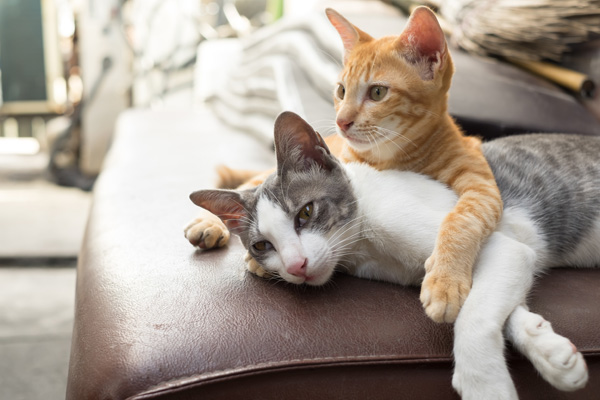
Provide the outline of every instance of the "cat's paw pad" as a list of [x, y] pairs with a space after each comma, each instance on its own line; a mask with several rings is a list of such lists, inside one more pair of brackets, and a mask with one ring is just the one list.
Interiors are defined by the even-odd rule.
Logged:
[[528, 322], [525, 330], [529, 336], [526, 346], [532, 362], [543, 377], [550, 383], [557, 388], [564, 391], [573, 391], [582, 388], [586, 385], [588, 378], [588, 371], [586, 363], [582, 355], [572, 343], [566, 338], [554, 332], [549, 322], [545, 321], [541, 316], [537, 315]]
[[249, 272], [263, 278], [268, 278], [272, 276], [272, 275], [261, 266], [259, 264], [248, 252], [245, 257], [246, 265]]
[[420, 299], [427, 315], [434, 321], [439, 323], [443, 322], [450, 323], [454, 322], [469, 293], [471, 285], [471, 281], [466, 279], [461, 279], [442, 273], [437, 272], [435, 268], [431, 269], [427, 270], [431, 272], [426, 273], [424, 280], [421, 287]]
[[204, 216], [204, 215], [191, 221], [184, 229], [184, 235], [192, 245], [197, 246], [202, 249], [211, 249], [221, 247], [226, 245], [230, 238], [230, 234], [227, 228], [219, 218], [215, 216]]

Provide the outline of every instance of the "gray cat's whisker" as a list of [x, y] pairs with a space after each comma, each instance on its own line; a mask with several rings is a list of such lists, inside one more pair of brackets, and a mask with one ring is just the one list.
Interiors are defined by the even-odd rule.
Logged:
[[[339, 245], [344, 244], [348, 241], [352, 240], [357, 237], [366, 238], [370, 237], [364, 233], [366, 232], [359, 230], [358, 231], [351, 234], [346, 237], [340, 239], [335, 241], [335, 245]], [[350, 229], [359, 228], [360, 224], [356, 224], [355, 226]]]
[[368, 237], [360, 236], [361, 237], [356, 237], [351, 240], [344, 242], [343, 245], [339, 245], [342, 243], [332, 246], [332, 252], [341, 252], [345, 251], [349, 249], [355, 244], [366, 239], [373, 239], [372, 237]]
[[228, 221], [237, 220], [245, 223], [248, 225], [252, 226], [255, 222], [255, 221], [249, 218], [243, 217], [239, 217], [241, 218], [233, 218], [221, 219], [224, 221]]
[[[355, 223], [360, 222], [360, 220], [364, 218], [363, 214], [353, 218], [346, 222], [337, 229], [343, 229], [343, 228], [348, 226], [351, 224]], [[354, 202], [348, 203], [348, 205], [351, 205], [357, 202], [355, 200]]]
[[[352, 225], [348, 226], [344, 225], [345, 226], [340, 227], [340, 230], [346, 227], [346, 228], [342, 231], [337, 231], [335, 237], [330, 238], [330, 240], [328, 240], [328, 243], [332, 242], [341, 243], [345, 240], [347, 240], [347, 238], [343, 238], [342, 240], [337, 240], [340, 238], [347, 232], [354, 229], [359, 227], [362, 223], [362, 221], [358, 221]], [[350, 238], [355, 235], [359, 235], [363, 232], [359, 231], [355, 232], [351, 235], [347, 237]]]
[[358, 236], [350, 238], [349, 239], [342, 242], [337, 243], [331, 246], [333, 252], [339, 251], [343, 251], [348, 249], [355, 244], [365, 239], [370, 239], [367, 237], [363, 237], [365, 236], [358, 235]]
[[233, 202], [239, 206], [249, 215], [250, 215], [250, 211], [247, 209], [245, 205], [235, 200]]
[[350, 270], [350, 266], [349, 268], [345, 263], [341, 262], [339, 262], [337, 266], [338, 267], [342, 268], [341, 269], [346, 271], [347, 272], [351, 271]]
[[340, 257], [346, 253], [355, 252], [354, 245], [364, 239], [359, 236], [351, 239], [343, 243], [339, 243], [333, 244], [329, 246], [330, 250], [332, 256], [336, 257]]
[[255, 218], [252, 216], [248, 217], [244, 216], [242, 216], [238, 218], [239, 221], [244, 222], [247, 226], [252, 227], [256, 227], [257, 223]]
[[358, 235], [358, 236], [353, 237], [338, 243], [333, 244], [329, 247], [331, 247], [333, 252], [338, 251], [342, 251], [347, 249], [354, 244], [363, 240], [362, 236]]
[[337, 241], [334, 245], [334, 246], [338, 246], [342, 244], [345, 246], [345, 243], [352, 240], [357, 237], [369, 239], [374, 239], [383, 238], [386, 236], [381, 234], [377, 235], [369, 235], [365, 234], [365, 232], [361, 230], [358, 231], [349, 236], [341, 240]]
[[333, 255], [347, 254], [352, 253], [356, 253], [356, 249], [355, 251], [352, 246], [356, 243], [360, 242], [364, 238], [355, 238], [355, 239], [351, 241], [346, 243], [342, 246], [334, 246], [331, 251]]
[[281, 203], [278, 197], [269, 189], [265, 187], [264, 190], [268, 192], [271, 196], [273, 200], [275, 200], [282, 210], [284, 210], [285, 209]]
[[[336, 230], [336, 232], [333, 236], [328, 239], [328, 243], [329, 243], [334, 240], [338, 240], [336, 239], [341, 236], [349, 230], [353, 229], [357, 227], [362, 223], [361, 219], [364, 219], [364, 216], [359, 216], [347, 222]], [[354, 223], [354, 225], [352, 225], [348, 226], [348, 225]], [[340, 230], [345, 229], [342, 231]]]
[[250, 225], [254, 222], [250, 219], [245, 217], [231, 218], [225, 218], [226, 215], [230, 215], [228, 214], [217, 214], [216, 216], [224, 222], [229, 221], [241, 221], [247, 224], [248, 225]]

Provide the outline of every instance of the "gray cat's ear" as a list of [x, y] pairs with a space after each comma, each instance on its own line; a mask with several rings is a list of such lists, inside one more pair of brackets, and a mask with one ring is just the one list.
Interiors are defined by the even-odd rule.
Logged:
[[448, 51], [444, 34], [435, 14], [428, 8], [424, 6], [419, 6], [412, 13], [407, 23], [398, 40], [398, 46], [405, 59], [419, 68], [421, 77], [425, 80], [430, 80], [434, 78], [436, 72], [442, 69], [445, 65]]
[[245, 207], [245, 203], [240, 192], [232, 190], [202, 190], [191, 193], [190, 198], [193, 203], [209, 211], [221, 219], [231, 232], [238, 234], [243, 230], [248, 217], [248, 213]]
[[280, 114], [275, 122], [274, 134], [275, 136], [275, 146], [277, 158], [277, 171], [278, 175], [283, 175], [284, 168], [307, 169], [311, 168], [315, 164], [326, 170], [331, 170], [336, 167], [337, 163], [335, 159], [331, 154], [324, 140], [306, 121], [296, 114], [288, 111]]
[[361, 41], [366, 42], [374, 39], [371, 36], [361, 30], [349, 22], [349, 21], [336, 11], [328, 7], [325, 11], [329, 20], [339, 34], [342, 40], [345, 52], [344, 53], [344, 63], [346, 60], [347, 56], [357, 44]]

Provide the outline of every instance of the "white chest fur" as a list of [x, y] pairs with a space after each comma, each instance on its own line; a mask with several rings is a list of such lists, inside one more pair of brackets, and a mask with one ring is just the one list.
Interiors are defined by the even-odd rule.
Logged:
[[423, 266], [427, 258], [432, 252], [439, 227], [444, 217], [455, 205], [457, 197], [450, 189], [424, 176], [408, 172], [394, 171], [378, 171], [364, 164], [352, 163], [345, 166], [353, 184], [355, 193], [358, 200], [360, 216], [364, 221], [361, 227], [363, 234], [363, 241], [357, 244], [357, 255], [349, 265], [354, 265], [350, 272], [361, 277], [390, 281], [405, 284], [418, 284], [424, 273]]

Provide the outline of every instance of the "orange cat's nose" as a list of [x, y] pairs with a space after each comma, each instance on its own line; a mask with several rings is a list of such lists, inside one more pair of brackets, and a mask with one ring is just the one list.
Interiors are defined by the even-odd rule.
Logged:
[[354, 121], [349, 121], [339, 118], [338, 118], [336, 122], [339, 128], [344, 132], [345, 132], [353, 125]]

